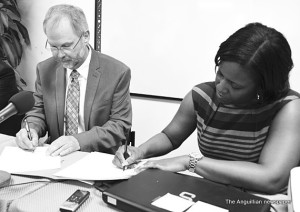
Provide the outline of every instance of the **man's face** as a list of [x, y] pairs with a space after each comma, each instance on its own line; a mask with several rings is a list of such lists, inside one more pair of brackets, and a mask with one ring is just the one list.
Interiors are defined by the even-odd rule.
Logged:
[[79, 36], [75, 33], [68, 19], [64, 18], [59, 22], [52, 27], [47, 27], [46, 32], [48, 40], [47, 39], [48, 45], [51, 49], [53, 56], [58, 61], [62, 63], [63, 67], [71, 69], [75, 69], [79, 67], [84, 61], [86, 57], [88, 50], [86, 44], [86, 38], [83, 34]]

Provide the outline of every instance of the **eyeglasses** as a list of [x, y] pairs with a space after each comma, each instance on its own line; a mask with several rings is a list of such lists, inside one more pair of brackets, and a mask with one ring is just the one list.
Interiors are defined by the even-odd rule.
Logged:
[[48, 40], [47, 40], [45, 45], [45, 49], [53, 51], [51, 52], [54, 53], [58, 53], [60, 50], [64, 52], [64, 53], [73, 51], [75, 49], [83, 35], [82, 33], [81, 35], [76, 43], [73, 47], [69, 46], [65, 46], [59, 47], [51, 46], [48, 42]]

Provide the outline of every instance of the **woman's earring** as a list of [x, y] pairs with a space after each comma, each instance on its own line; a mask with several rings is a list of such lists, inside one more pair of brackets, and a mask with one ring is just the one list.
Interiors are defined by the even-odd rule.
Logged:
[[256, 97], [256, 98], [258, 102], [258, 103], [262, 104], [263, 102], [263, 94], [262, 96], [261, 92], [257, 92]]
[[256, 97], [258, 101], [262, 98], [261, 97], [257, 92], [257, 96]]

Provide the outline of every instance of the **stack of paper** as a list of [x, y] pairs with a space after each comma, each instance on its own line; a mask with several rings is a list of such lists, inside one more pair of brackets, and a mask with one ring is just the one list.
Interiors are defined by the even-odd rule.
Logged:
[[129, 169], [124, 171], [121, 169], [115, 166], [112, 162], [114, 155], [103, 153], [97, 152], [93, 152], [71, 165], [54, 174], [55, 175], [61, 177], [72, 179], [85, 180], [112, 180], [127, 179], [137, 174], [136, 169]]
[[47, 147], [38, 147], [33, 151], [27, 151], [17, 147], [6, 146], [0, 156], [0, 170], [6, 171], [10, 173], [18, 173], [34, 171], [50, 169], [56, 169], [61, 167], [61, 160], [60, 156], [54, 157], [46, 155], [46, 151]]

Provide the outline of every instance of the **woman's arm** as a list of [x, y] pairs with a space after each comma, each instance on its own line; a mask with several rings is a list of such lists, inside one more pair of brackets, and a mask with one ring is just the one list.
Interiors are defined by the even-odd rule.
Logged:
[[[169, 124], [163, 131], [163, 133], [159, 133], [148, 140], [142, 144], [138, 147], [134, 147], [128, 146], [127, 150], [130, 156], [126, 161], [130, 164], [139, 159], [160, 156], [166, 154], [181, 145], [186, 138], [195, 130], [196, 126], [196, 116], [194, 112], [192, 97], [192, 93], [190, 91], [185, 97], [182, 102], [177, 112], [172, 120]], [[125, 161], [123, 154], [124, 154], [124, 146], [121, 146], [116, 153], [112, 163], [121, 168]]]
[[173, 119], [163, 131], [163, 132], [156, 135], [149, 139], [149, 140], [138, 147], [143, 154], [143, 158], [147, 158], [151, 157], [160, 156], [166, 154], [175, 149], [179, 147], [191, 133], [195, 130], [196, 126], [196, 116], [194, 112], [194, 109], [192, 97], [192, 92], [190, 91], [185, 97], [181, 103], [179, 108]]

